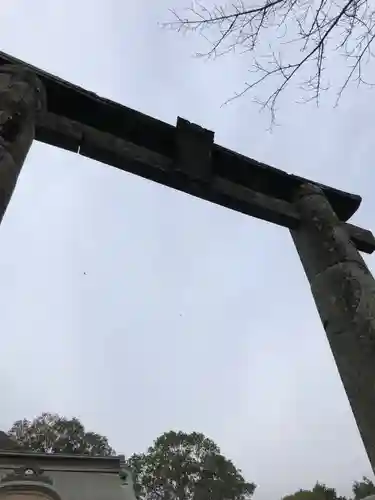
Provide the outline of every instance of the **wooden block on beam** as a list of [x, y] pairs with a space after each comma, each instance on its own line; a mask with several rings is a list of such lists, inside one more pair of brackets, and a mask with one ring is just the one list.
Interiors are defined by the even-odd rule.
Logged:
[[175, 169], [193, 180], [208, 181], [212, 174], [211, 159], [214, 142], [214, 133], [179, 117], [177, 120], [176, 133]]

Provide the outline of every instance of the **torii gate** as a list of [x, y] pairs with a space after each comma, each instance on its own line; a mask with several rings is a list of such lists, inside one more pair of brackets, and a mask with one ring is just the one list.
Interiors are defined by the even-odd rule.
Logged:
[[357, 210], [361, 201], [360, 197], [295, 176], [245, 157], [215, 144], [213, 133], [178, 117], [176, 128], [114, 102], [99, 97], [12, 57], [0, 51], [0, 222], [5, 212], [23, 163], [34, 139], [71, 151], [229, 208], [288, 228], [311, 286], [312, 292], [366, 450], [373, 469], [375, 469], [375, 281], [358, 251], [372, 253], [375, 249], [375, 239], [372, 233], [346, 222]]

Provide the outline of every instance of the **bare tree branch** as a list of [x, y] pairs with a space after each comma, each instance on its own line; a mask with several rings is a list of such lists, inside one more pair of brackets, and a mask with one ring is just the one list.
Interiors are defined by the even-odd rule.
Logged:
[[[197, 56], [217, 57], [239, 49], [252, 55], [249, 69], [251, 77], [241, 90], [228, 99], [227, 103], [250, 92], [262, 108], [270, 110], [272, 123], [275, 119], [276, 105], [281, 94], [293, 80], [307, 93], [306, 101], [314, 100], [318, 105], [322, 91], [331, 87], [326, 75], [327, 70], [338, 55], [343, 57], [349, 70], [337, 90], [337, 103], [350, 83], [374, 85], [365, 79], [363, 73], [365, 65], [372, 59], [372, 46], [375, 36], [375, 7], [367, 0], [240, 0], [230, 6], [217, 5], [210, 9], [202, 3], [196, 3], [183, 15], [173, 10], [174, 20], [163, 25], [179, 31], [199, 32], [209, 42], [210, 47], [206, 53]], [[266, 97], [262, 99], [254, 93], [258, 89], [264, 89], [267, 81], [267, 89], [271, 89]], [[265, 49], [268, 40], [269, 50]]]

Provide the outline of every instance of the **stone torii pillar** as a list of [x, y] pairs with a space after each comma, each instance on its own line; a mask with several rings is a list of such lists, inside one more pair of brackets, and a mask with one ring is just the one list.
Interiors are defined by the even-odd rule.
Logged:
[[0, 66], [0, 224], [10, 200], [23, 164], [35, 136], [35, 121], [37, 114], [43, 111], [46, 105], [45, 92], [41, 83], [34, 73], [25, 68], [11, 65]]
[[295, 200], [295, 205], [301, 217], [301, 223], [298, 229], [290, 231], [311, 287], [312, 293], [346, 392], [353, 412], [368, 456], [373, 469], [375, 469], [375, 294], [375, 281], [359, 252], [350, 240], [342, 222], [341, 223], [321, 189], [315, 185], [307, 184], [301, 186]]

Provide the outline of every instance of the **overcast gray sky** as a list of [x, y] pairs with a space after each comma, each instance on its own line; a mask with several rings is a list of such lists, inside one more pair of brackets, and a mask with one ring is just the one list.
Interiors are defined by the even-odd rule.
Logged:
[[[248, 480], [257, 482], [256, 500], [276, 499], [301, 487], [310, 488], [317, 479], [336, 487], [342, 493], [349, 493], [352, 481], [372, 473], [299, 261], [287, 231], [210, 204], [84, 158], [40, 144], [34, 144], [0, 231], [0, 326], [2, 334], [0, 374], [1, 403], [0, 428], [7, 429], [14, 420], [49, 411], [80, 417], [87, 427], [107, 435], [117, 451], [127, 455], [144, 450], [161, 433], [170, 429], [199, 430], [212, 437], [243, 471]], [[187, 0], [2, 0], [0, 10], [0, 49], [92, 91], [173, 124], [179, 115], [215, 131], [216, 142], [277, 167], [363, 195], [364, 202], [353, 222], [374, 230], [375, 198], [373, 194], [375, 179], [373, 147], [375, 128], [374, 93], [349, 89], [339, 108], [292, 105], [293, 99], [281, 108], [278, 127], [272, 135], [266, 132], [269, 119], [245, 98], [222, 108], [220, 104], [242, 86], [247, 70], [247, 59], [229, 57], [210, 63], [190, 57], [203, 46], [201, 40], [158, 29], [157, 22], [168, 19], [168, 7], [184, 6]], [[373, 271], [374, 256], [366, 259]]]

